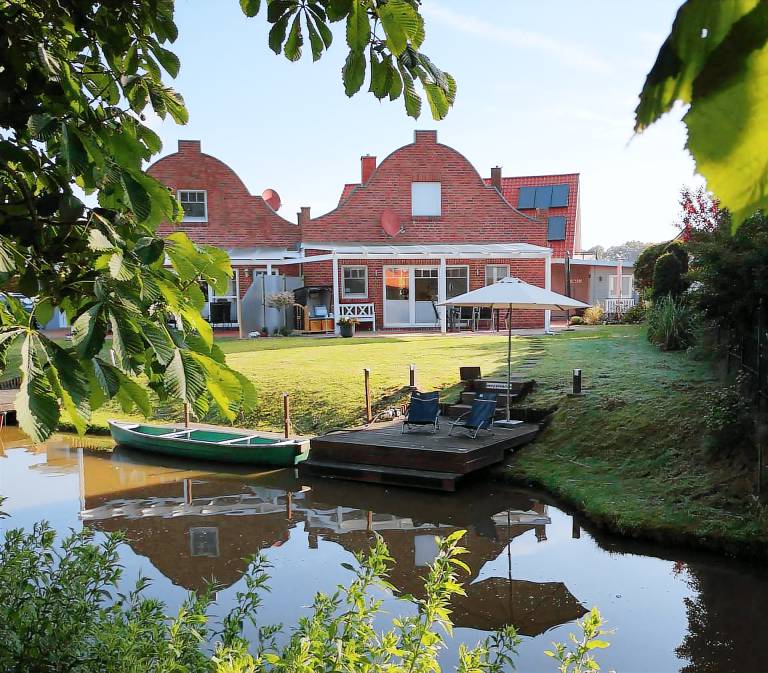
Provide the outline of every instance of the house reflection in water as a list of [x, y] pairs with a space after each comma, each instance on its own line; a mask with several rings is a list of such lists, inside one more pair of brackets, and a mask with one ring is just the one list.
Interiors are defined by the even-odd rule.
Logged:
[[235, 584], [247, 569], [247, 557], [288, 542], [294, 527], [307, 533], [309, 549], [317, 548], [319, 541], [332, 542], [351, 552], [368, 551], [375, 532], [383, 537], [395, 562], [389, 578], [397, 594], [423, 595], [423, 574], [438, 552], [434, 536], [445, 536], [461, 528], [467, 531], [463, 544], [469, 552], [463, 557], [472, 573], [462, 578], [469, 594], [453, 606], [456, 625], [479, 629], [498, 628], [513, 619], [522, 633], [533, 634], [579, 617], [586, 612], [562, 583], [521, 582], [505, 576], [475, 583], [486, 564], [509, 552], [509, 542], [528, 533], [546, 541], [547, 505], [518, 491], [503, 489], [489, 498], [486, 486], [477, 492], [471, 489], [455, 494], [428, 494], [405, 490], [394, 493], [375, 486], [323, 480], [300, 482], [292, 469], [263, 473], [211, 473], [208, 466], [168, 461], [156, 462], [146, 455], [120, 450], [110, 454], [79, 450], [68, 453], [81, 481], [81, 518], [85, 526], [107, 533], [121, 531], [134, 552], [146, 558], [175, 585], [200, 592], [213, 577], [221, 589]]

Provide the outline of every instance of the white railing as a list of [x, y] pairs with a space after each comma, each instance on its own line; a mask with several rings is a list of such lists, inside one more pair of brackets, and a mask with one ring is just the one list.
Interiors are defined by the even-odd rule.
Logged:
[[354, 318], [360, 322], [372, 322], [372, 331], [376, 331], [374, 304], [354, 303], [356, 304], [339, 304], [339, 317], [342, 318], [347, 317]]
[[636, 305], [637, 301], [635, 298], [626, 298], [628, 297], [618, 298], [606, 298], [604, 301], [605, 312], [609, 314], [623, 313]]

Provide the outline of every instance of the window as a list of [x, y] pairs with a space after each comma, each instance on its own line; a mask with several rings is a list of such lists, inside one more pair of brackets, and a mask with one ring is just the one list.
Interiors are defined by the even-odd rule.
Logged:
[[441, 182], [412, 182], [412, 216], [441, 216]]
[[469, 270], [467, 266], [450, 266], [446, 268], [446, 298], [450, 299], [465, 293], [469, 291], [468, 276], [469, 278]]
[[217, 527], [192, 527], [189, 529], [190, 539], [190, 555], [194, 557], [219, 557], [219, 531]]
[[485, 284], [490, 285], [500, 280], [509, 276], [509, 265], [486, 265], [485, 270]]
[[[628, 275], [622, 275], [621, 298], [631, 298], [634, 293], [634, 279], [632, 274]], [[615, 274], [609, 276], [609, 297], [618, 297], [616, 290], [616, 280], [617, 276]]]
[[342, 286], [342, 294], [344, 298], [364, 298], [368, 296], [367, 281], [367, 266], [344, 266], [342, 270], [343, 281]]
[[434, 268], [414, 268], [415, 285], [414, 289], [416, 301], [433, 301], [437, 299], [438, 291], [438, 269]]
[[207, 222], [207, 195], [206, 191], [200, 190], [178, 190], [178, 197], [184, 212], [183, 221], [202, 222]]
[[547, 240], [552, 241], [556, 241], [565, 240], [566, 236], [566, 218], [563, 216], [552, 216], [548, 218]]

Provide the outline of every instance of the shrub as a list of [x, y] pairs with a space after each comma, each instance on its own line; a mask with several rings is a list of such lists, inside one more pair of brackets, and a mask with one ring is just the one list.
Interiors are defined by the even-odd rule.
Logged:
[[669, 295], [676, 297], [680, 295], [684, 289], [683, 272], [683, 268], [676, 254], [669, 252], [662, 255], [658, 258], [654, 267], [653, 278], [653, 297], [655, 299]]
[[286, 326], [284, 326], [280, 328], [280, 334], [283, 336], [289, 336], [292, 332], [290, 328]]
[[705, 399], [705, 407], [703, 417], [703, 423], [709, 434], [713, 444], [712, 448], [717, 450], [726, 449], [730, 450], [743, 444], [749, 437], [752, 426], [752, 412], [750, 403], [744, 394], [744, 379], [739, 377], [734, 384], [723, 386], [707, 393]]
[[[382, 633], [381, 591], [392, 587], [385, 580], [393, 562], [382, 539], [376, 535], [368, 554], [357, 556], [359, 567], [344, 566], [353, 573], [353, 580], [330, 595], [317, 592], [308, 614], [285, 634], [281, 626], [260, 625], [257, 620], [261, 592], [267, 589], [269, 563], [261, 556], [252, 558], [234, 609], [214, 628], [209, 622], [209, 609], [215, 605], [211, 593], [190, 594], [175, 617], [167, 617], [164, 604], [143, 594], [149, 582], [141, 579], [132, 592], [120, 593], [119, 537], [113, 536], [99, 544], [87, 528], [58, 542], [53, 530], [41, 522], [29, 534], [17, 529], [7, 532], [0, 553], [0, 671], [53, 671], [63, 673], [195, 671], [201, 673], [289, 673], [297, 671], [362, 673], [373, 669], [394, 673], [440, 670], [437, 659], [445, 645], [443, 633], [451, 633], [449, 601], [464, 594], [457, 574], [465, 566], [459, 557], [466, 552], [459, 544], [463, 530], [438, 541], [438, 554], [424, 576], [424, 598], [403, 597], [416, 608], [407, 616], [391, 619], [389, 628]], [[497, 673], [510, 668], [520, 638], [511, 626], [471, 647], [460, 646], [458, 670]], [[552, 655], [561, 665], [559, 670], [599, 670], [590, 652], [606, 646], [601, 615], [594, 609], [581, 621], [582, 640], [571, 635], [572, 651], [555, 642]], [[246, 624], [255, 628], [255, 640], [250, 643], [242, 633]]]
[[666, 242], [649, 246], [642, 251], [635, 262], [634, 271], [635, 287], [640, 291], [653, 287], [653, 273], [655, 264], [659, 256], [663, 254], [667, 246]]
[[595, 325], [599, 324], [603, 321], [604, 313], [604, 309], [598, 305], [587, 308], [584, 312], [583, 320], [585, 324], [590, 325]]
[[622, 322], [628, 324], [639, 324], [645, 321], [646, 317], [646, 307], [644, 302], [640, 301], [622, 314], [621, 317]]
[[584, 318], [580, 316], [576, 315], [578, 316], [572, 316], [569, 320], [569, 324], [574, 326], [579, 325], [583, 325], [584, 323]]
[[273, 308], [281, 309], [290, 308], [296, 304], [294, 295], [292, 291], [281, 291], [268, 295], [266, 299], [267, 305]]
[[654, 303], [648, 313], [647, 319], [648, 331], [648, 339], [665, 351], [680, 350], [687, 348], [693, 344], [697, 321], [695, 311], [685, 302], [668, 295], [660, 299]]

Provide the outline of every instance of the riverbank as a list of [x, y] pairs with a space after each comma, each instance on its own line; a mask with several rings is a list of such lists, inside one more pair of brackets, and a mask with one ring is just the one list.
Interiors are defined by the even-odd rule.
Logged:
[[717, 458], [701, 422], [710, 392], [721, 384], [713, 377], [711, 363], [686, 353], [662, 353], [646, 341], [641, 327], [619, 327], [592, 333], [600, 338], [592, 342], [589, 329], [580, 332], [585, 340], [571, 339], [568, 355], [574, 367], [583, 367], [587, 394], [582, 397], [563, 396], [549, 426], [534, 443], [516, 453], [504, 473], [509, 481], [543, 488], [588, 517], [595, 524], [614, 533], [656, 541], [700, 547], [735, 555], [768, 558], [768, 512], [752, 499], [756, 464], [752, 455], [728, 451], [728, 457]]

